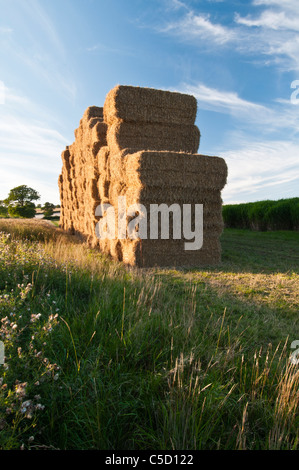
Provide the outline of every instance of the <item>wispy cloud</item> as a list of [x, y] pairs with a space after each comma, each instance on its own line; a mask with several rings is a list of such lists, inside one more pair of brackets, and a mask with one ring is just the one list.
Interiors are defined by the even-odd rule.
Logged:
[[183, 2], [179, 0], [166, 0], [166, 5], [168, 9], [173, 10], [177, 10], [182, 9], [189, 10], [189, 7]]
[[228, 166], [228, 183], [223, 192], [224, 203], [238, 202], [269, 198], [274, 193], [287, 195], [296, 193], [299, 183], [299, 163], [298, 156], [299, 134], [299, 119], [298, 106], [294, 106], [290, 100], [282, 100], [272, 103], [272, 107], [266, 106], [243, 99], [237, 93], [208, 87], [202, 83], [195, 85], [183, 85], [178, 91], [192, 94], [197, 98], [199, 110], [208, 110], [229, 115], [233, 118], [232, 128], [224, 138], [211, 149], [212, 153], [224, 158]]
[[13, 29], [9, 27], [4, 26], [0, 26], [0, 35], [5, 35], [13, 33]]
[[250, 142], [245, 138], [239, 147], [221, 154], [228, 166], [228, 183], [223, 192], [223, 198], [225, 203], [229, 203], [271, 198], [274, 187], [277, 194], [283, 194], [285, 198], [290, 194], [294, 194], [295, 190], [298, 186], [299, 182], [298, 146], [294, 143], [280, 140], [276, 141]]
[[260, 5], [273, 6], [277, 6], [285, 8], [290, 10], [299, 12], [299, 5], [297, 0], [253, 0], [253, 4], [258, 6]]
[[136, 52], [128, 48], [122, 47], [113, 48], [106, 44], [101, 43], [97, 43], [91, 46], [90, 46], [85, 49], [88, 53], [96, 53], [98, 52], [103, 53], [114, 54], [124, 56], [124, 55], [129, 56], [133, 56], [137, 53]]
[[198, 14], [190, 10], [184, 17], [177, 21], [170, 23], [160, 30], [165, 33], [170, 33], [180, 37], [181, 38], [187, 40], [192, 40], [200, 38], [206, 40], [204, 41], [210, 40], [214, 43], [223, 45], [231, 41], [235, 38], [235, 32], [227, 27], [220, 24], [214, 23], [210, 20], [210, 15]]
[[68, 53], [64, 43], [54, 23], [42, 2], [38, 0], [28, 0], [25, 2], [16, 0], [16, 4], [18, 8], [18, 14], [22, 18], [19, 29], [13, 34], [6, 35], [9, 39], [5, 41], [2, 52], [4, 57], [4, 52], [20, 66], [25, 65], [31, 74], [45, 83], [53, 90], [58, 92], [71, 102], [74, 102], [77, 92], [77, 88]]
[[[248, 35], [247, 44], [248, 49], [254, 50], [252, 47], [254, 36], [257, 40], [255, 46], [257, 51], [267, 55], [283, 68], [290, 70], [299, 70], [299, 57], [298, 53], [299, 41], [299, 2], [291, 0], [280, 1], [274, 0], [254, 0], [253, 5], [266, 7], [258, 16], [248, 15], [243, 17], [237, 13], [235, 16], [235, 23], [242, 27], [245, 27]], [[242, 46], [246, 46], [246, 40]]]
[[53, 200], [53, 195], [56, 188], [56, 198], [54, 202], [58, 202], [57, 176], [61, 169], [61, 152], [67, 144], [67, 140], [56, 128], [49, 125], [46, 119], [42, 120], [42, 112], [39, 117], [40, 121], [35, 118], [38, 107], [28, 98], [5, 86], [5, 104], [0, 106], [0, 150], [1, 174], [2, 179], [0, 199], [5, 198], [11, 188], [20, 184], [30, 184], [42, 194], [43, 199]]
[[26, 0], [26, 2], [20, 2], [19, 5], [23, 12], [25, 17], [29, 18], [33, 21], [36, 26], [36, 30], [41, 30], [48, 41], [55, 50], [55, 53], [62, 57], [66, 58], [67, 53], [62, 40], [53, 22], [43, 6], [39, 0]]
[[299, 39], [299, 0], [286, 0], [282, 2], [277, 0], [254, 0], [251, 4], [253, 8], [257, 6], [265, 8], [258, 16], [251, 15], [243, 16], [236, 11], [228, 24], [227, 18], [220, 23], [218, 15], [217, 21], [210, 15], [199, 13], [195, 8], [187, 7], [187, 12], [182, 11], [180, 17], [170, 21], [161, 28], [161, 32], [176, 36], [187, 42], [192, 42], [203, 50], [229, 45], [239, 52], [251, 56], [262, 54], [268, 57], [268, 63], [276, 64], [285, 69], [299, 69], [299, 57], [298, 53]]
[[253, 26], [261, 28], [271, 29], [276, 30], [280, 30], [299, 31], [298, 17], [290, 16], [284, 11], [278, 11], [268, 10], [263, 12], [259, 17], [255, 18], [251, 16], [242, 17], [238, 14], [235, 15], [235, 19], [236, 23], [251, 27]]
[[244, 99], [240, 98], [236, 92], [224, 91], [209, 87], [202, 83], [198, 83], [197, 85], [190, 85], [186, 84], [181, 87], [185, 92], [194, 95], [197, 99], [202, 108], [213, 111], [240, 115], [250, 115], [262, 112], [265, 113], [269, 110], [262, 105], [251, 102]]
[[298, 139], [299, 119], [298, 106], [291, 103], [291, 100], [277, 100], [270, 105], [266, 106], [261, 104], [249, 101], [239, 96], [236, 92], [218, 89], [209, 87], [203, 83], [193, 84], [188, 84], [184, 83], [176, 91], [193, 95], [197, 98], [199, 110], [207, 110], [229, 115], [235, 118], [238, 126], [247, 128], [247, 132], [257, 132], [264, 135], [283, 131], [287, 131], [289, 137]]

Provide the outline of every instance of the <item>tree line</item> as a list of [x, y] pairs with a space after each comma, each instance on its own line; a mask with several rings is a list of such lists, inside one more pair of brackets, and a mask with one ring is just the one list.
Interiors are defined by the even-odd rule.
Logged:
[[9, 217], [30, 218], [34, 218], [36, 214], [36, 209], [39, 208], [43, 210], [44, 218], [48, 218], [52, 216], [56, 208], [61, 207], [48, 202], [43, 205], [39, 204], [36, 206], [34, 201], [39, 200], [41, 196], [37, 191], [32, 188], [25, 185], [20, 185], [10, 190], [8, 197], [4, 200], [0, 202], [0, 217]]
[[296, 198], [282, 199], [276, 201], [270, 200], [266, 200], [248, 203], [224, 205], [222, 213], [225, 227], [265, 231], [270, 230], [299, 230], [299, 197]]
[[[294, 198], [275, 200], [265, 200], [247, 203], [224, 205], [222, 211], [225, 227], [266, 231], [267, 230], [299, 230], [299, 197]], [[0, 202], [0, 217], [12, 217], [31, 218], [35, 217], [37, 208], [42, 209], [45, 218], [51, 217], [55, 209], [61, 207], [47, 201], [43, 206], [40, 204], [36, 205], [34, 201], [38, 201], [41, 197], [37, 191], [25, 185], [21, 185], [10, 190], [8, 197], [4, 200]]]

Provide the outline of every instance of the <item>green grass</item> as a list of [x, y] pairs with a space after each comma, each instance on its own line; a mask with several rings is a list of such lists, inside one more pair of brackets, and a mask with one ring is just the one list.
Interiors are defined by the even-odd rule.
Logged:
[[291, 363], [292, 342], [299, 339], [298, 315], [299, 269], [299, 232], [251, 232], [244, 230], [226, 229], [222, 237], [223, 256], [221, 266], [190, 270], [160, 269], [140, 270], [126, 267], [89, 248], [48, 223], [40, 221], [2, 221], [0, 231], [11, 235], [0, 235], [0, 338], [5, 344], [6, 363], [0, 366], [0, 448], [129, 450], [258, 449], [298, 449], [298, 365]]

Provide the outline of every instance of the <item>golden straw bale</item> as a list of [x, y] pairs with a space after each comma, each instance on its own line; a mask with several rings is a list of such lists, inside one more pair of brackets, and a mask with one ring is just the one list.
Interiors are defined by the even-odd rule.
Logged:
[[199, 129], [195, 125], [191, 125], [150, 123], [120, 122], [117, 121], [110, 125], [107, 135], [107, 141], [111, 153], [117, 153], [124, 149], [132, 148], [142, 150], [163, 150], [191, 153], [196, 153], [199, 147], [200, 135]]
[[94, 142], [98, 141], [101, 142], [101, 146], [103, 146], [107, 145], [106, 134], [107, 136], [107, 124], [106, 124], [103, 122], [97, 121], [95, 125], [92, 129], [92, 133], [91, 140]]
[[184, 240], [135, 240], [128, 244], [128, 240], [122, 240], [122, 258], [125, 263], [132, 265], [136, 265], [140, 267], [153, 267], [157, 266], [164, 267], [191, 267], [218, 264], [221, 260], [221, 248], [218, 235], [217, 237], [208, 236], [204, 237], [202, 249], [194, 251], [185, 251], [183, 247]]
[[107, 146], [103, 146], [100, 150], [97, 155], [97, 159], [98, 169], [100, 175], [104, 173], [106, 174], [107, 168], [107, 161], [109, 154], [109, 149]]
[[87, 108], [84, 113], [83, 116], [82, 120], [87, 121], [93, 118], [99, 118], [103, 120], [103, 107], [91, 106]]
[[153, 89], [119, 85], [114, 88], [107, 94], [104, 106], [104, 121], [109, 125], [118, 120], [129, 122], [145, 122], [186, 125], [194, 124], [196, 118], [197, 104], [195, 97], [185, 94]]
[[69, 171], [71, 167], [70, 164], [70, 153], [68, 149], [67, 149], [62, 152], [61, 156], [63, 164], [63, 167], [66, 168], [67, 171]]
[[[169, 152], [140, 151], [133, 153], [129, 153], [124, 151], [114, 157], [115, 163], [111, 166], [114, 173], [119, 173], [119, 177], [130, 182], [131, 186], [143, 184], [159, 186], [165, 188], [165, 199], [169, 189], [173, 186], [184, 188], [189, 191], [191, 191], [200, 187], [207, 189], [222, 189], [226, 183], [227, 175], [227, 167], [225, 161], [221, 158], [215, 156], [193, 155], [185, 153]], [[121, 166], [116, 162], [122, 162]]]

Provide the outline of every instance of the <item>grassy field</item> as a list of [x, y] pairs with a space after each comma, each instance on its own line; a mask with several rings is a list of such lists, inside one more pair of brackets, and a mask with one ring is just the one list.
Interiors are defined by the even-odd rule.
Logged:
[[0, 449], [80, 449], [123, 450], [264, 449], [298, 449], [298, 432], [299, 372], [294, 341], [299, 341], [299, 232], [254, 232], [232, 229], [225, 230], [222, 237], [223, 257], [221, 266], [188, 270], [162, 269], [140, 270], [126, 267], [87, 247], [50, 224], [42, 221], [22, 221], [0, 220], [0, 339], [5, 345], [5, 364], [0, 366]]

